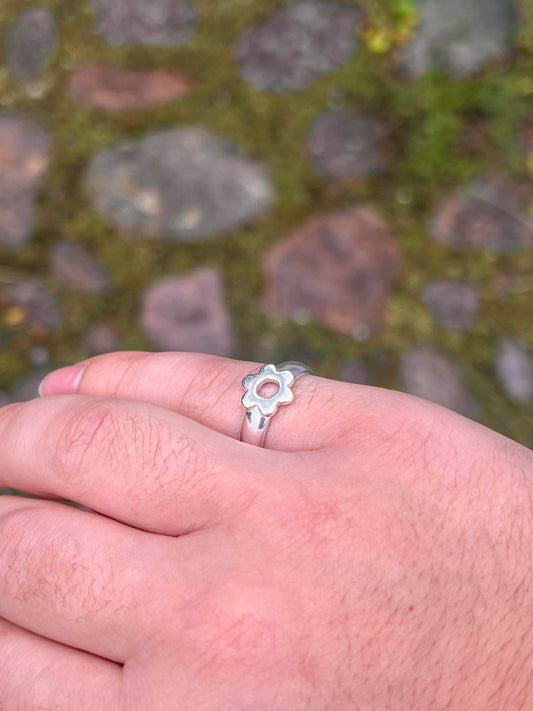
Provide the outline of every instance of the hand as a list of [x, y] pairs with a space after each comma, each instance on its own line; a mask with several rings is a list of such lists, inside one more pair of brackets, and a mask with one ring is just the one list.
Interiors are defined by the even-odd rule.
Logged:
[[0, 497], [0, 708], [88, 711], [287, 711], [416, 710], [499, 711], [533, 708], [532, 520], [533, 457], [528, 450], [458, 415], [403, 394], [304, 376], [294, 385], [295, 402], [277, 411], [263, 450], [238, 441], [243, 414], [240, 381], [256, 365], [192, 354], [122, 354], [91, 359], [79, 379], [73, 370], [60, 371], [46, 381], [43, 398], [0, 410], [0, 487], [16, 488], [42, 497], [77, 501], [95, 514], [50, 501]]

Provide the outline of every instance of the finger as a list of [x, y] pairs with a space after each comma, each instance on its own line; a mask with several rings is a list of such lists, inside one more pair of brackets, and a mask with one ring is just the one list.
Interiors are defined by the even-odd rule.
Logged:
[[145, 530], [170, 535], [177, 535], [220, 523], [261, 491], [269, 475], [269, 468], [280, 454], [272, 451], [258, 460], [254, 450], [179, 414], [145, 403], [84, 396], [55, 396], [9, 406], [0, 411], [0, 487], [18, 489], [38, 496], [71, 500], [118, 520]]
[[[77, 393], [146, 401], [175, 411], [208, 427], [235, 439], [239, 439], [244, 413], [241, 399], [244, 392], [240, 381], [249, 373], [258, 370], [258, 364], [193, 353], [134, 353], [127, 352], [104, 355], [90, 360], [79, 366], [57, 371], [46, 378], [42, 386], [42, 394]], [[288, 406], [280, 407], [269, 427], [265, 447], [287, 451], [321, 448], [340, 437], [347, 404], [353, 401], [354, 386], [304, 374], [294, 385], [295, 400]], [[363, 402], [367, 399], [363, 387], [357, 391]]]
[[0, 708], [4, 711], [19, 709], [75, 709], [79, 711], [105, 711], [122, 708], [122, 669], [120, 665], [41, 637], [0, 618]]
[[[4, 496], [0, 498], [0, 616], [39, 635], [122, 664], [145, 646], [153, 633], [153, 622], [168, 603], [165, 596], [170, 589], [177, 608], [180, 603], [180, 595], [197, 588], [196, 567], [187, 537], [177, 540], [141, 532], [100, 516], [56, 503]], [[172, 581], [172, 585], [161, 585], [161, 581]]]

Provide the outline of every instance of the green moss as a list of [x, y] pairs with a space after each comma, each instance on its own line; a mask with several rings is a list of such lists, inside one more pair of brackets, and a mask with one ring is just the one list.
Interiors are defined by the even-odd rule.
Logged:
[[[240, 78], [231, 53], [240, 33], [288, 3], [284, 0], [240, 0], [236, 2], [195, 1], [202, 17], [193, 38], [181, 48], [112, 47], [94, 32], [95, 14], [89, 5], [75, 0], [39, 0], [57, 14], [61, 42], [42, 78], [26, 88], [13, 84], [4, 66], [0, 68], [0, 110], [33, 117], [48, 127], [54, 139], [54, 161], [39, 198], [36, 237], [18, 253], [0, 251], [0, 263], [22, 276], [38, 277], [58, 296], [67, 314], [63, 329], [46, 340], [54, 362], [60, 365], [85, 357], [80, 337], [95, 320], [114, 324], [125, 348], [149, 348], [137, 325], [140, 294], [154, 279], [211, 264], [223, 271], [241, 357], [279, 360], [299, 354], [324, 375], [336, 377], [343, 360], [364, 359], [378, 384], [395, 387], [398, 363], [404, 351], [419, 343], [432, 342], [451, 353], [459, 361], [471, 390], [482, 405], [484, 422], [525, 442], [533, 437], [533, 409], [513, 406], [496, 383], [493, 367], [494, 346], [501, 335], [520, 335], [533, 347], [531, 312], [532, 287], [500, 297], [492, 286], [496, 274], [510, 272], [525, 285], [533, 272], [533, 249], [514, 256], [458, 253], [428, 239], [428, 221], [435, 202], [448, 190], [488, 170], [527, 180], [527, 158], [517, 139], [517, 124], [533, 107], [533, 0], [523, 0], [524, 20], [517, 57], [508, 69], [495, 65], [476, 76], [456, 82], [434, 73], [418, 81], [406, 81], [396, 70], [394, 53], [374, 54], [362, 41], [360, 50], [347, 65], [317, 80], [306, 90], [284, 95], [255, 91]], [[93, 209], [84, 190], [84, 174], [91, 155], [114, 142], [137, 138], [149, 131], [190, 124], [202, 126], [227, 137], [268, 166], [277, 187], [277, 200], [265, 216], [223, 237], [192, 244], [133, 239], [111, 228]], [[361, 344], [314, 324], [304, 326], [268, 318], [261, 312], [262, 258], [268, 247], [312, 215], [325, 213], [359, 202], [372, 203], [386, 218], [398, 238], [404, 257], [403, 275], [396, 285], [384, 331]], [[374, 117], [391, 127], [387, 148], [390, 171], [371, 181], [339, 184], [317, 177], [306, 158], [305, 145], [309, 130], [317, 115], [331, 105], [343, 105]], [[66, 88], [71, 70], [90, 62], [104, 62], [127, 68], [160, 68], [183, 71], [193, 79], [196, 89], [185, 97], [155, 110], [111, 113], [80, 107], [69, 98]], [[60, 236], [85, 244], [111, 272], [116, 292], [105, 299], [67, 293], [48, 275], [49, 249]], [[466, 279], [481, 289], [482, 307], [472, 329], [463, 336], [449, 334], [434, 323], [419, 294], [426, 282], [443, 277]], [[360, 0], [373, 27], [399, 27], [415, 22], [412, 0]], [[0, 388], [6, 388], [31, 368], [25, 354], [28, 343], [15, 339], [7, 328], [7, 344], [0, 353]], [[17, 13], [34, 3], [4, 0], [0, 8], [0, 40]], [[468, 136], [482, 131], [482, 140], [468, 141]]]

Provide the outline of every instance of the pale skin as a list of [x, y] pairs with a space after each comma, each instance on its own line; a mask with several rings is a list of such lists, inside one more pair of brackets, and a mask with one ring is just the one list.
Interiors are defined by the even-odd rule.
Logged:
[[15, 488], [44, 498], [74, 500], [95, 513], [53, 502], [0, 496], [0, 710], [102, 711], [415, 711], [422, 710], [515, 711], [533, 708], [533, 456], [530, 451], [469, 420], [411, 396], [304, 375], [295, 383], [295, 402], [280, 409], [271, 424], [264, 450], [240, 442], [242, 378], [258, 365], [200, 355], [120, 353], [91, 359], [77, 382], [74, 371], [59, 372], [46, 381], [41, 399], [0, 409], [0, 487]]

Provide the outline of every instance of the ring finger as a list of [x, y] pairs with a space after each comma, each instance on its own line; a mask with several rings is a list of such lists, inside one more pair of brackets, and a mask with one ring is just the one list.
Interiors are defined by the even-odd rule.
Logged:
[[[182, 352], [166, 353], [147, 353], [125, 352], [100, 356], [80, 364], [56, 371], [47, 377], [42, 385], [42, 395], [76, 393], [146, 401], [177, 412], [234, 439], [239, 439], [244, 413], [240, 400], [244, 392], [240, 384], [245, 375], [258, 369], [258, 364], [199, 354]], [[354, 387], [314, 376], [300, 378], [294, 388], [295, 403], [279, 409], [267, 434], [267, 447], [272, 450], [297, 451], [322, 448], [342, 436], [345, 410], [352, 407]], [[362, 406], [371, 399], [365, 389], [360, 388], [359, 395]], [[310, 426], [301, 427], [302, 416]]]

